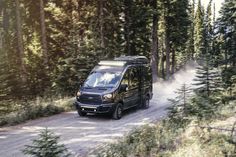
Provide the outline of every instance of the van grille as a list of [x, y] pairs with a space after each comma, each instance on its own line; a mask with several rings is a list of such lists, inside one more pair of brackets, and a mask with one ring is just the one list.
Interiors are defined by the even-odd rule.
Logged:
[[101, 96], [100, 95], [88, 94], [82, 94], [79, 99], [81, 103], [88, 104], [92, 104], [96, 105], [97, 104], [101, 104], [102, 102]]

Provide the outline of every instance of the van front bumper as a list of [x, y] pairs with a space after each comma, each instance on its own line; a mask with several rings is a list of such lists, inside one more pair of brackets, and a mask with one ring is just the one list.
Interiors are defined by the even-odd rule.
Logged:
[[76, 109], [86, 113], [111, 113], [113, 112], [116, 105], [116, 103], [111, 103], [103, 104], [95, 105], [80, 103], [79, 101], [75, 101], [74, 106], [75, 104]]

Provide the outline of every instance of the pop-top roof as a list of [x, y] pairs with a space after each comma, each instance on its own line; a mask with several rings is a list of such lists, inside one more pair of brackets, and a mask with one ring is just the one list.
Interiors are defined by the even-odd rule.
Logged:
[[129, 64], [147, 64], [149, 62], [147, 58], [144, 56], [122, 56], [117, 58], [116, 58], [113, 60], [120, 61], [126, 61], [128, 65]]
[[128, 62], [124, 61], [116, 61], [112, 60], [114, 61], [101, 61], [98, 63], [99, 65], [112, 66], [123, 66]]
[[99, 65], [119, 66], [123, 66], [133, 64], [147, 64], [149, 62], [147, 58], [144, 56], [120, 56], [122, 57], [118, 57], [113, 60], [107, 61], [101, 61], [100, 60]]

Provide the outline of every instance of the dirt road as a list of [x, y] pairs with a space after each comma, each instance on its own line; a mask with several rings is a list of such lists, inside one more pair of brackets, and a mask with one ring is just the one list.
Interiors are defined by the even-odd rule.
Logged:
[[66, 145], [74, 156], [90, 156], [91, 152], [97, 147], [106, 143], [111, 142], [119, 138], [121, 138], [132, 129], [141, 125], [154, 122], [159, 120], [166, 116], [166, 109], [169, 105], [167, 98], [175, 98], [174, 90], [180, 87], [180, 85], [184, 83], [191, 84], [194, 77], [195, 72], [195, 68], [187, 67], [185, 71], [181, 71], [176, 74], [174, 80], [168, 82], [160, 81], [154, 85], [154, 96], [151, 102], [149, 109], [145, 110], [130, 110], [125, 113], [121, 120], [113, 120], [108, 117], [100, 116], [90, 115], [86, 117], [79, 117], [76, 112], [72, 112], [64, 113], [50, 117], [31, 121], [21, 125], [13, 127], [5, 128], [1, 128], [0, 133], [0, 157], [19, 157], [24, 156], [21, 152], [25, 144], [30, 144], [32, 139], [36, 138], [40, 130], [46, 127], [55, 132], [56, 134], [61, 136], [60, 142]]

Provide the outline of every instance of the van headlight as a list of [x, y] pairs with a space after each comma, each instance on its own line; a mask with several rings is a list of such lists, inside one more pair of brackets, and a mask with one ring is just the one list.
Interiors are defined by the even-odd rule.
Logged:
[[112, 99], [113, 95], [109, 93], [110, 94], [107, 94], [103, 95], [103, 99], [108, 100]]
[[81, 94], [81, 92], [79, 90], [76, 95], [78, 98]]

